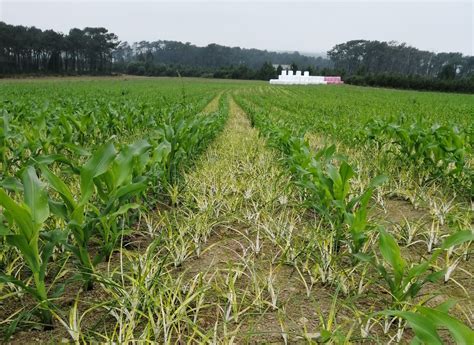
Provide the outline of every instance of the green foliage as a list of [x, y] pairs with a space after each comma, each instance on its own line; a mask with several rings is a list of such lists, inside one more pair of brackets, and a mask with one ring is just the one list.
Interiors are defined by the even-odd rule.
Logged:
[[431, 126], [425, 121], [421, 120], [414, 122], [407, 121], [407, 117], [403, 116], [396, 120], [370, 120], [365, 127], [366, 136], [367, 140], [374, 142], [382, 149], [388, 153], [393, 154], [399, 159], [400, 165], [409, 165], [423, 168], [423, 173], [429, 172], [429, 176], [447, 181], [449, 179], [454, 180], [455, 183], [469, 185], [474, 177], [474, 171], [467, 167], [466, 160], [467, 154], [472, 146], [466, 134], [452, 126], [442, 126], [435, 124]]
[[363, 86], [390, 88], [398, 89], [417, 90], [434, 91], [438, 92], [465, 93], [472, 94], [474, 91], [474, 78], [470, 77], [454, 78], [452, 71], [447, 72], [450, 73], [448, 77], [442, 77], [438, 74], [438, 78], [418, 75], [405, 75], [397, 73], [383, 73], [360, 75], [354, 75], [345, 77], [343, 81], [347, 84]]
[[25, 283], [11, 276], [0, 273], [0, 281], [5, 282], [9, 282], [17, 285], [38, 300], [40, 304], [40, 314], [42, 322], [47, 326], [52, 327], [52, 315], [50, 311], [50, 304], [45, 280], [47, 271], [48, 262], [52, 254], [54, 247], [65, 237], [61, 231], [55, 230], [50, 231], [46, 236], [48, 240], [43, 246], [40, 240], [41, 232], [45, 230], [45, 223], [50, 214], [48, 203], [48, 198], [45, 186], [39, 179], [34, 168], [30, 166], [24, 170], [22, 177], [23, 202], [17, 202], [10, 197], [3, 189], [0, 189], [0, 205], [4, 208], [3, 212], [11, 230], [3, 229], [7, 231], [3, 235], [7, 237], [7, 242], [18, 249], [31, 272], [34, 283], [34, 287], [27, 286]]
[[457, 68], [455, 64], [448, 64], [444, 66], [443, 66], [439, 74], [438, 73], [438, 78], [446, 80], [451, 80], [455, 79], [456, 75], [456, 70]]
[[[355, 190], [353, 181], [358, 178], [356, 170], [348, 158], [336, 153], [336, 145], [311, 146], [302, 133], [314, 131], [333, 138], [332, 142], [342, 142], [348, 146], [347, 152], [375, 147], [384, 148], [381, 152], [389, 156], [394, 152], [397, 158], [393, 164], [399, 164], [397, 172], [403, 169], [418, 169], [426, 175], [428, 171], [431, 178], [444, 183], [457, 191], [464, 188], [469, 172], [470, 149], [471, 145], [469, 123], [460, 130], [452, 123], [463, 123], [464, 119], [453, 120], [444, 118], [444, 125], [436, 125], [430, 117], [421, 122], [409, 121], [389, 129], [397, 132], [397, 136], [390, 141], [390, 154], [380, 134], [378, 145], [371, 142], [369, 146], [365, 145], [366, 138], [376, 137], [375, 132], [360, 131], [369, 117], [361, 112], [365, 109], [369, 110], [375, 119], [371, 123], [390, 123], [384, 116], [375, 114], [383, 108], [374, 110], [384, 102], [367, 103], [360, 107], [355, 98], [351, 100], [351, 106], [358, 105], [355, 109], [350, 107], [348, 102], [338, 96], [351, 97], [347, 90], [317, 90], [288, 88], [271, 93], [247, 94], [238, 97], [237, 101], [248, 113], [252, 122], [265, 136], [269, 144], [284, 153], [284, 161], [292, 175], [295, 183], [302, 188], [304, 202], [321, 217], [323, 226], [319, 231], [331, 231], [328, 242], [307, 245], [317, 249], [327, 265], [323, 282], [331, 275], [332, 282], [338, 281], [336, 277], [340, 272], [340, 255], [346, 253], [340, 244], [346, 244], [353, 258], [352, 262], [355, 267], [374, 267], [381, 285], [391, 295], [391, 308], [404, 313], [407, 307], [418, 300], [422, 288], [427, 284], [439, 281], [453, 266], [440, 267], [438, 259], [443, 252], [450, 256], [454, 247], [473, 240], [472, 230], [459, 231], [449, 236], [428, 258], [413, 262], [406, 258], [397, 241], [381, 227], [371, 223], [368, 218], [368, 211], [375, 188], [387, 180], [388, 176], [380, 175]], [[440, 323], [434, 326], [431, 319], [431, 327], [424, 328], [427, 339], [437, 339], [436, 327], [446, 327]], [[366, 246], [368, 240], [378, 234], [378, 251]], [[425, 316], [418, 312], [409, 316], [413, 322], [424, 322]], [[422, 326], [411, 325], [415, 330], [423, 332]], [[386, 166], [378, 167], [383, 173]], [[406, 139], [406, 146], [400, 147], [394, 145], [403, 145]], [[451, 317], [457, 324], [462, 323]], [[314, 241], [322, 241], [320, 236]], [[416, 113], [421, 113], [421, 106]], [[352, 117], [346, 114], [357, 114]]]
[[[112, 58], [112, 52], [119, 44], [118, 37], [103, 27], [87, 27], [82, 30], [75, 28], [71, 29], [67, 35], [51, 30], [43, 31], [35, 27], [29, 27], [9, 25], [0, 21], [0, 35], [5, 38], [4, 46], [9, 46], [8, 51], [18, 50], [23, 52], [15, 55], [5, 51], [0, 53], [0, 58], [3, 62], [0, 68], [0, 74], [41, 73], [67, 73], [71, 74], [82, 73], [98, 74], [110, 73]], [[47, 54], [48, 58], [42, 58], [41, 54]]]
[[438, 183], [447, 191], [467, 198], [471, 198], [474, 178], [472, 166], [474, 136], [473, 117], [474, 104], [470, 96], [370, 89], [342, 86], [296, 87], [280, 88], [272, 87], [265, 91], [241, 93], [237, 99], [240, 105], [248, 112], [258, 112], [272, 122], [297, 133], [307, 132], [311, 136], [322, 139], [322, 146], [337, 143], [340, 153], [354, 150], [374, 155], [378, 163], [373, 165], [373, 175], [383, 174], [388, 176], [391, 181], [398, 179], [401, 173], [407, 173], [422, 184]]
[[392, 302], [394, 306], [399, 306], [403, 303], [415, 298], [421, 289], [426, 283], [435, 282], [444, 275], [446, 269], [435, 269], [432, 265], [439, 256], [446, 250], [457, 245], [474, 240], [474, 234], [471, 230], [460, 231], [446, 238], [439, 248], [434, 251], [430, 257], [416, 264], [411, 265], [404, 259], [399, 246], [395, 239], [387, 232], [383, 229], [379, 229], [379, 248], [382, 258], [380, 259], [368, 254], [354, 254], [361, 261], [369, 262], [377, 271], [380, 276], [385, 282], [392, 297]]
[[[390, 234], [374, 222], [378, 215], [370, 210], [377, 201], [377, 211], [387, 208], [398, 177], [412, 183], [417, 174], [404, 174], [419, 169], [421, 179], [429, 175], [429, 181], [460, 191], [472, 163], [471, 100], [462, 95], [431, 95], [341, 87], [273, 88], [239, 82], [233, 95], [249, 115], [252, 124], [265, 136], [266, 143], [280, 152], [281, 161], [289, 176], [283, 176], [272, 160], [275, 155], [254, 146], [263, 143], [247, 125], [240, 112], [225, 131], [232, 145], [226, 146], [224, 135], [216, 145], [204, 161], [211, 162], [183, 183], [182, 171], [194, 169], [194, 161], [223, 127], [228, 110], [228, 92], [234, 84], [210, 81], [205, 86], [195, 81], [188, 88], [188, 80], [152, 81], [140, 79], [132, 81], [61, 82], [62, 90], [45, 82], [5, 83], [0, 109], [0, 262], [0, 288], [6, 297], [29, 294], [33, 298], [20, 301], [25, 312], [11, 315], [2, 325], [7, 339], [25, 314], [33, 324], [39, 320], [29, 316], [34, 312], [49, 328], [53, 317], [66, 327], [73, 339], [87, 341], [167, 340], [183, 335], [183, 339], [210, 341], [224, 333], [234, 338], [238, 324], [209, 329], [196, 322], [216, 296], [224, 318], [239, 320], [256, 311], [277, 310], [285, 340], [296, 339], [284, 329], [285, 303], [275, 277], [288, 277], [280, 265], [293, 265], [310, 300], [315, 287], [325, 284], [334, 297], [329, 310], [319, 310], [319, 329], [313, 330], [305, 320], [300, 334], [308, 341], [358, 342], [358, 328], [363, 339], [383, 342], [392, 337], [394, 322], [398, 322], [397, 336], [404, 342], [403, 331], [409, 325], [415, 334], [414, 342], [438, 342], [450, 332], [458, 344], [473, 336], [461, 322], [449, 315], [445, 306], [431, 310], [424, 305], [437, 291], [423, 288], [444, 278], [448, 289], [454, 282], [462, 288], [465, 265], [473, 238], [472, 230], [458, 231], [469, 227], [470, 213], [461, 195], [449, 202], [439, 199], [444, 189], [422, 194], [436, 203], [425, 217], [447, 219], [442, 228], [412, 233], [411, 250], [398, 244], [398, 234]], [[236, 222], [258, 225], [238, 234], [251, 245], [239, 259], [243, 265], [212, 268], [190, 280], [187, 270], [175, 269], [187, 259], [215, 247], [201, 248], [210, 234]], [[107, 294], [108, 301], [85, 307], [83, 298], [91, 293], [80, 292], [66, 322], [67, 299], [60, 296], [65, 287], [74, 291], [78, 278], [87, 290], [94, 286]], [[372, 133], [373, 140], [367, 143], [365, 125], [370, 117], [384, 125], [394, 123], [389, 117], [403, 110], [407, 113], [406, 121], [395, 126], [393, 138], [384, 131]], [[85, 321], [96, 308], [105, 309], [107, 334], [89, 328]], [[138, 232], [155, 239], [145, 252], [123, 250]], [[270, 274], [254, 264], [269, 257], [261, 254], [262, 243], [270, 243], [278, 249], [272, 252]], [[217, 94], [221, 94], [218, 111], [202, 113], [203, 106]], [[424, 242], [423, 236], [430, 236], [429, 256], [418, 255], [417, 243]], [[340, 306], [354, 313], [354, 318], [341, 323]], [[361, 310], [359, 302], [364, 303], [375, 298], [370, 310]], [[101, 262], [109, 258], [111, 270], [104, 274]], [[372, 330], [381, 326], [379, 315], [385, 319], [384, 334]], [[112, 258], [120, 250], [120, 267]], [[386, 179], [390, 175], [390, 185], [378, 188]], [[397, 146], [408, 136], [407, 148]], [[242, 279], [252, 279], [251, 284], [240, 284]], [[423, 116], [423, 122], [409, 120]], [[118, 320], [109, 324], [110, 315]]]
[[276, 71], [271, 62], [264, 62], [262, 66], [257, 72], [257, 78], [261, 80], [269, 80], [277, 77]]
[[[435, 76], [442, 79], [454, 79], [456, 76], [467, 79], [472, 75], [472, 69], [469, 67], [472, 63], [472, 56], [464, 56], [460, 53], [437, 53], [419, 50], [404, 43], [362, 40], [352, 40], [347, 42], [336, 45], [327, 53], [336, 68], [344, 70], [348, 76], [368, 73], [370, 76], [375, 78], [386, 75], [400, 78], [421, 79], [422, 81], [427, 77], [433, 80]], [[457, 72], [457, 67], [460, 67]]]
[[356, 174], [355, 170], [348, 162], [346, 158], [336, 153], [336, 147], [333, 145], [322, 148], [315, 152], [310, 147], [303, 134], [296, 134], [281, 123], [273, 123], [266, 117], [251, 108], [246, 108], [251, 117], [251, 122], [266, 136], [270, 146], [277, 148], [284, 153], [287, 167], [294, 177], [295, 184], [301, 187], [307, 206], [317, 211], [320, 216], [336, 231], [335, 250], [339, 251], [344, 241], [349, 245], [353, 253], [357, 253], [362, 249], [367, 237], [367, 233], [371, 227], [368, 221], [368, 204], [374, 189], [385, 181], [386, 177], [380, 176], [373, 179], [366, 190], [359, 194], [355, 194], [351, 185], [351, 180]]
[[[219, 110], [204, 114], [200, 110], [211, 97], [199, 91], [186, 102], [179, 100], [180, 95], [173, 88], [169, 94], [176, 98], [169, 105], [163, 100], [159, 109], [144, 101], [120, 101], [119, 110], [106, 97], [91, 104], [86, 99], [82, 104], [74, 98], [60, 102], [64, 110], [57, 111], [46, 106], [41, 111], [27, 100], [9, 103], [4, 107], [1, 137], [3, 165], [0, 182], [0, 236], [20, 252], [33, 278], [33, 285], [14, 276], [1, 273], [0, 282], [15, 284], [38, 300], [41, 320], [48, 327], [52, 327], [52, 311], [55, 307], [51, 299], [58, 296], [64, 288], [64, 283], [54, 289], [47, 282], [47, 266], [55, 247], [70, 253], [77, 259], [77, 268], [86, 289], [90, 289], [97, 275], [96, 265], [104, 259], [110, 257], [119, 244], [121, 237], [130, 233], [137, 219], [137, 209], [155, 207], [157, 202], [166, 202], [169, 189], [178, 184], [181, 171], [191, 166], [193, 160], [209, 143], [222, 128], [227, 117], [227, 97], [221, 97]], [[99, 245], [99, 249], [92, 258], [91, 242]], [[24, 120], [22, 113], [31, 111], [30, 116]], [[135, 139], [140, 129], [141, 139]], [[40, 170], [42, 182], [37, 175]], [[72, 106], [80, 104], [74, 111]]]
[[[190, 118], [188, 112], [178, 111], [171, 111], [164, 119], [150, 139], [155, 148], [153, 152], [153, 158], [160, 162], [159, 169], [155, 172], [160, 184], [166, 188], [175, 185], [178, 181], [179, 173], [186, 165], [190, 158], [200, 153], [222, 128], [226, 118], [226, 111], [216, 112], [210, 116], [206, 114], [199, 114]], [[225, 104], [221, 102], [221, 110]]]
[[[125, 217], [128, 211], [138, 208], [138, 204], [130, 203], [130, 199], [143, 191], [147, 186], [147, 179], [143, 176], [136, 176], [136, 170], [135, 166], [151, 147], [146, 141], [141, 141], [128, 145], [118, 152], [110, 141], [97, 149], [80, 170], [80, 184], [81, 196], [75, 200], [70, 187], [44, 165], [40, 165], [41, 170], [51, 187], [60, 197], [61, 201], [50, 199], [54, 215], [66, 222], [66, 228], [74, 236], [74, 242], [67, 245], [80, 262], [84, 281], [87, 287], [90, 288], [94, 264], [109, 256], [115, 247], [122, 232], [118, 227], [118, 217]], [[88, 245], [93, 234], [98, 234], [102, 240], [100, 252], [94, 260], [89, 257]]]
[[464, 324], [455, 318], [449, 315], [445, 309], [446, 303], [436, 308], [431, 308], [420, 306], [416, 308], [416, 311], [404, 311], [388, 310], [383, 312], [383, 314], [400, 317], [406, 320], [415, 333], [415, 337], [412, 341], [412, 344], [444, 344], [437, 331], [440, 328], [448, 330], [456, 344], [469, 345], [474, 337], [474, 331]]

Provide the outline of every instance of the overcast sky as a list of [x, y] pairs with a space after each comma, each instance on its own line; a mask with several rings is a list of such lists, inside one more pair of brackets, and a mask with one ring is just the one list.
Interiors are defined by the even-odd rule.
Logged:
[[52, 29], [66, 33], [73, 27], [102, 26], [117, 34], [121, 40], [133, 41], [162, 39], [189, 42], [201, 46], [211, 43], [252, 48], [313, 52], [325, 52], [336, 44], [355, 39], [362, 39], [406, 42], [411, 45], [424, 50], [458, 52], [473, 55], [474, 28], [473, 1], [433, 1], [382, 0], [372, 1], [350, 0], [336, 2], [332, 1], [304, 1], [300, 2], [280, 1], [185, 1], [114, 1], [110, 0], [88, 1], [0, 0], [0, 20], [10, 24], [34, 26], [44, 29]]

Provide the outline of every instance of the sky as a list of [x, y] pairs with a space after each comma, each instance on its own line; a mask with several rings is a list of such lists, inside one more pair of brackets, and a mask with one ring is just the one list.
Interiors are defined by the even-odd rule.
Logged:
[[176, 40], [204, 46], [209, 43], [281, 51], [325, 52], [337, 44], [356, 39], [404, 42], [419, 49], [437, 52], [460, 52], [467, 55], [474, 55], [474, 0], [466, 1], [420, 0], [416, 1], [396, 0], [295, 1], [251, 1], [245, 0], [193, 1], [122, 1], [102, 0], [90, 1], [0, 0], [0, 21], [16, 25], [35, 26], [42, 29], [51, 29], [66, 33], [73, 27], [79, 28], [101, 26], [118, 35], [120, 40], [131, 42], [146, 40]]

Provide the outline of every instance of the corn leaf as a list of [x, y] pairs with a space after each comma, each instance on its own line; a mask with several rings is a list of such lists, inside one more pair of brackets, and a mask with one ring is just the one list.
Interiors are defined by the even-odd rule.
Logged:
[[48, 196], [45, 188], [37, 176], [34, 168], [31, 166], [24, 171], [23, 176], [24, 196], [26, 205], [29, 207], [31, 214], [32, 219], [35, 224], [41, 224], [47, 219], [49, 215]]

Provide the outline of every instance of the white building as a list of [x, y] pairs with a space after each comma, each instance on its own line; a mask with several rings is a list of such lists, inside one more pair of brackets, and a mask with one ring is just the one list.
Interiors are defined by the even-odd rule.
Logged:
[[298, 71], [294, 74], [292, 70], [287, 71], [283, 70], [277, 79], [271, 79], [269, 84], [287, 85], [291, 85], [298, 84], [303, 85], [326, 84], [344, 84], [340, 76], [310, 76], [308, 71], [304, 71], [302, 76], [301, 71]]

